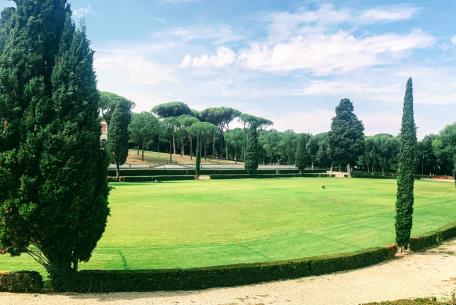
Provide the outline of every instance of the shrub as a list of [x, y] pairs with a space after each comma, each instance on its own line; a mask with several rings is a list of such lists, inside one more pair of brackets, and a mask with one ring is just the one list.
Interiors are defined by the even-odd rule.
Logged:
[[410, 240], [410, 249], [413, 251], [420, 251], [431, 247], [439, 244], [443, 241], [456, 237], [456, 225], [452, 224], [441, 228], [436, 231], [427, 234], [419, 237], [412, 237]]
[[76, 274], [68, 284], [65, 290], [75, 292], [108, 292], [149, 291], [190, 290], [232, 286], [295, 278], [313, 275], [317, 275], [369, 266], [393, 258], [396, 252], [396, 246], [377, 248], [355, 253], [316, 257], [296, 260], [262, 263], [233, 265], [227, 266], [187, 269], [153, 270], [123, 271], [82, 271]]
[[440, 302], [433, 298], [427, 298], [425, 299], [404, 300], [403, 300], [374, 303], [364, 304], [367, 305], [450, 305], [450, 303], [446, 303]]
[[4, 273], [0, 273], [0, 292], [14, 292], [19, 293], [38, 292], [42, 290], [43, 286], [43, 280], [40, 274], [37, 272], [22, 271], [20, 272]]

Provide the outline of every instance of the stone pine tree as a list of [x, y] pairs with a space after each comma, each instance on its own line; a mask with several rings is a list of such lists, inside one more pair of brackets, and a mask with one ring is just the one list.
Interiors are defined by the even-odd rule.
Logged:
[[89, 260], [92, 252], [105, 229], [108, 213], [107, 157], [101, 146], [98, 113], [98, 94], [93, 66], [93, 53], [89, 45], [84, 28], [76, 29], [71, 18], [71, 11], [65, 0], [15, 0], [16, 7], [9, 10], [7, 17], [11, 22], [1, 22], [7, 29], [2, 30], [2, 46], [0, 60], [0, 253], [16, 256], [27, 253], [47, 269], [55, 289], [64, 290], [68, 278], [78, 267], [78, 262]]
[[251, 124], [247, 131], [247, 141], [244, 164], [246, 172], [249, 174], [255, 174], [258, 168], [259, 159], [258, 152], [258, 132], [256, 124]]
[[120, 178], [120, 166], [126, 162], [128, 156], [129, 142], [129, 132], [128, 128], [131, 121], [131, 113], [130, 104], [125, 102], [120, 101], [117, 104], [112, 115], [108, 132], [108, 149], [111, 154], [112, 159], [116, 166], [116, 178], [118, 182]]
[[364, 149], [364, 128], [363, 123], [359, 120], [355, 114], [353, 105], [349, 99], [342, 99], [340, 103], [336, 108], [336, 115], [332, 121], [331, 130], [329, 133], [330, 154], [333, 164], [340, 166], [342, 165], [347, 166], [348, 173], [350, 174], [351, 168], [363, 153]]
[[414, 190], [414, 179], [417, 143], [416, 128], [414, 117], [413, 92], [412, 79], [407, 80], [403, 111], [402, 124], [400, 138], [400, 150], [398, 160], [397, 196], [396, 207], [396, 221], [395, 225], [396, 231], [396, 242], [402, 251], [408, 248], [413, 220]]
[[307, 143], [310, 137], [309, 135], [305, 134], [304, 134], [299, 137], [298, 143], [295, 160], [296, 166], [299, 170], [301, 172], [304, 170], [309, 163], [309, 158], [307, 150]]

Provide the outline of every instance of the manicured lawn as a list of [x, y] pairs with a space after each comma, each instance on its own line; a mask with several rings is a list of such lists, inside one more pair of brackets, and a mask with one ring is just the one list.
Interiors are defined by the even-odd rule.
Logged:
[[[112, 184], [113, 188], [110, 198], [111, 214], [107, 230], [90, 263], [81, 265], [82, 269], [124, 269], [181, 268], [290, 259], [332, 253], [349, 252], [394, 242], [395, 180], [307, 178], [290, 178], [286, 179], [228, 180], [167, 182], [159, 184], [149, 183]], [[452, 183], [417, 181], [415, 215], [413, 234], [418, 235], [456, 221], [456, 189]], [[2, 255], [0, 259], [0, 270], [5, 271], [26, 269], [42, 270], [27, 256], [13, 259]]]

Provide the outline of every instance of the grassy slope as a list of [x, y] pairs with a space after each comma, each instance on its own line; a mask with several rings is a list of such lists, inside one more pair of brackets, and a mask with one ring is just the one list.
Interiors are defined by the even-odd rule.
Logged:
[[[110, 199], [112, 210], [108, 228], [95, 253], [91, 262], [81, 266], [88, 269], [124, 269], [189, 267], [290, 259], [332, 253], [353, 251], [394, 242], [394, 222], [395, 180], [306, 178], [281, 179], [192, 181], [171, 182], [159, 184], [115, 184]], [[417, 181], [416, 186], [416, 201], [414, 235], [421, 234], [456, 221], [456, 192], [453, 184], [447, 183]], [[35, 266], [27, 257], [15, 258], [0, 257], [0, 271], [27, 269]], [[326, 185], [327, 189], [323, 190], [321, 185]]]
[[[130, 150], [126, 164], [164, 164], [168, 163], [169, 159], [169, 154], [165, 153], [161, 153], [149, 151], [145, 151], [144, 157], [144, 161], [141, 161], [141, 151], [138, 156], [137, 150]], [[202, 164], [219, 165], [232, 165], [236, 164], [234, 161], [219, 159], [215, 159], [207, 158], [206, 161], [203, 156], [202, 160]], [[191, 158], [187, 155], [182, 156], [179, 154], [174, 154], [172, 158], [178, 164], [195, 164], [195, 157]], [[237, 164], [241, 165], [244, 164], [239, 162]]]

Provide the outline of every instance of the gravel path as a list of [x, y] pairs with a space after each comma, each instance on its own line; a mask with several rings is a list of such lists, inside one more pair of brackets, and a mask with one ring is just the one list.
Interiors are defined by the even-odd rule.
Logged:
[[189, 304], [222, 305], [247, 305], [292, 304], [301, 305], [305, 304], [326, 305], [353, 305], [368, 302], [420, 297], [449, 297], [456, 288], [456, 240], [452, 240], [435, 249], [422, 253], [414, 254], [386, 263], [358, 270], [315, 277], [310, 277], [294, 280], [230, 288], [226, 288], [192, 292], [154, 293], [131, 293], [79, 295], [71, 294], [60, 295], [6, 294], [0, 294], [0, 305], [90, 305], [94, 304], [101, 305], [180, 305]]

